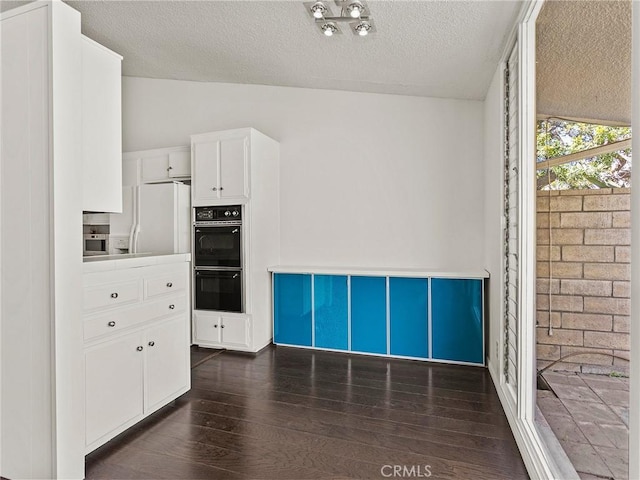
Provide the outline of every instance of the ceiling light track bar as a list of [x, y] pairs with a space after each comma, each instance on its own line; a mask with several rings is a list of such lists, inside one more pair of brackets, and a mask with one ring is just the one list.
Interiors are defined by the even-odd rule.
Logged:
[[340, 16], [336, 17], [324, 17], [320, 19], [315, 19], [316, 23], [337, 22], [341, 22], [352, 23], [360, 21], [370, 21], [369, 16], [362, 16], [355, 19], [351, 17]]

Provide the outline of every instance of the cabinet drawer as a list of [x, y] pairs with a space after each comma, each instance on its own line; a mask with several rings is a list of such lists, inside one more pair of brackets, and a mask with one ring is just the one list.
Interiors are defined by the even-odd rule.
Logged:
[[135, 302], [140, 301], [140, 282], [137, 280], [122, 282], [106, 285], [102, 285], [94, 287], [85, 287], [83, 293], [83, 310], [87, 311], [102, 308], [107, 308]]
[[183, 271], [178, 272], [173, 272], [164, 274], [160, 276], [144, 279], [145, 293], [145, 298], [161, 295], [180, 292], [184, 291], [186, 287], [186, 276]]
[[180, 295], [153, 302], [148, 302], [125, 309], [119, 310], [106, 315], [94, 316], [87, 318], [84, 322], [84, 340], [87, 341], [106, 335], [115, 333], [130, 327], [155, 319], [184, 312], [187, 306], [187, 295]]

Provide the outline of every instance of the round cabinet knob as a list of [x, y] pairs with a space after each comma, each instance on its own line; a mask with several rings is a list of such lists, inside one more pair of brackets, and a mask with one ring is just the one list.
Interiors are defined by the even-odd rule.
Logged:
[[222, 187], [220, 187], [219, 190], [221, 191], [225, 188]]
[[228, 210], [224, 212], [224, 215], [227, 217], [231, 215], [231, 212]]
[[225, 326], [223, 324], [219, 327], [221, 328], [225, 328]]
[[215, 323], [214, 328], [218, 328], [218, 325], [216, 324]]
[[110, 294], [111, 298], [115, 299], [118, 298], [118, 293], [115, 292]]
[[217, 187], [213, 187], [212, 190], [213, 191], [217, 191], [218, 190]]
[[168, 282], [166, 285], [167, 288], [171, 288], [173, 286], [172, 282]]
[[115, 327], [116, 323], [115, 321], [109, 321], [107, 325], [109, 326], [107, 327]]
[[152, 347], [156, 344], [155, 343], [154, 341], [150, 341], [149, 343], [148, 341], [148, 345], [151, 347]]
[[173, 310], [174, 308], [175, 310], [175, 306], [176, 305], [173, 304], [169, 305], [169, 309]]
[[236, 217], [240, 214], [239, 213], [237, 210], [234, 210], [232, 213], [233, 216]]
[[143, 350], [143, 346], [139, 346], [135, 349], [140, 352], [141, 351]]

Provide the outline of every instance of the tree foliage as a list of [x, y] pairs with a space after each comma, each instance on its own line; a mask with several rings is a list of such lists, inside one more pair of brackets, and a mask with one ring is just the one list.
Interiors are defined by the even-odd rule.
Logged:
[[[539, 190], [587, 189], [618, 187], [629, 187], [631, 178], [631, 149], [626, 149], [556, 166], [550, 169], [538, 170], [537, 175]], [[613, 127], [553, 119], [538, 121], [537, 130], [537, 161], [539, 162], [625, 139], [631, 138], [631, 127]]]

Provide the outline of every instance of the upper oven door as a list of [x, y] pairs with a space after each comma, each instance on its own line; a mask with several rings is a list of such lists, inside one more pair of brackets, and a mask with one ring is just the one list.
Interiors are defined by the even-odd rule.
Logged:
[[242, 268], [241, 257], [241, 225], [207, 226], [200, 226], [196, 225], [194, 228], [194, 265], [197, 267], [226, 267], [239, 269]]

